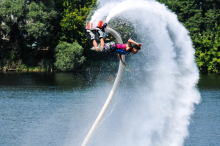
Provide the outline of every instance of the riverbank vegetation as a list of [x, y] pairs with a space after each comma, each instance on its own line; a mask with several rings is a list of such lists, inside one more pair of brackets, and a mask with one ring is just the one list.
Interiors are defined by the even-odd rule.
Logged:
[[192, 1], [184, 0], [157, 0], [162, 3], [163, 3], [170, 9], [177, 14], [179, 20], [188, 30], [190, 35], [193, 42], [194, 48], [196, 49], [196, 53], [195, 55], [197, 64], [199, 68], [200, 72], [220, 73], [220, 1], [212, 0], [190, 0]]
[[[93, 68], [100, 68], [108, 70], [118, 65], [116, 64], [100, 66], [103, 62], [111, 60], [117, 60], [117, 56], [102, 54], [94, 52], [89, 49], [92, 45], [90, 41], [85, 36], [85, 28], [87, 16], [92, 14], [99, 6], [96, 0], [85, 0], [83, 1], [75, 0], [9, 0], [0, 0], [0, 70], [5, 70], [42, 71], [52, 70], [67, 71], [77, 71], [90, 70]], [[193, 42], [194, 47], [196, 50], [196, 61], [201, 72], [205, 72], [220, 73], [220, 1], [214, 1], [194, 0], [190, 1], [186, 0], [157, 0], [160, 2], [165, 4], [169, 9], [177, 14], [179, 20], [188, 30]], [[126, 26], [124, 22], [123, 27], [124, 29]], [[130, 37], [127, 33], [125, 36]]]

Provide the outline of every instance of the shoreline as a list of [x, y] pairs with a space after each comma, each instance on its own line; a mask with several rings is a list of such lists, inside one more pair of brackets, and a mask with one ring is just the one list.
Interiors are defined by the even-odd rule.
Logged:
[[[41, 72], [44, 73], [42, 72], [49, 73], [58, 73], [63, 71], [54, 70], [53, 68], [45, 69], [8, 69], [4, 70], [3, 68], [0, 68], [0, 73], [14, 73], [12, 72], [16, 73], [14, 72], [19, 73], [19, 72], [22, 73], [32, 72], [41, 73]], [[116, 73], [117, 69], [115, 70], [116, 69], [109, 70], [105, 70], [98, 68], [85, 68], [87, 69], [76, 70], [64, 72], [62, 73], [79, 73], [94, 72], [113, 72], [115, 71]]]
[[53, 69], [52, 68], [48, 69], [12, 69], [4, 68], [0, 68], [0, 72], [53, 72]]

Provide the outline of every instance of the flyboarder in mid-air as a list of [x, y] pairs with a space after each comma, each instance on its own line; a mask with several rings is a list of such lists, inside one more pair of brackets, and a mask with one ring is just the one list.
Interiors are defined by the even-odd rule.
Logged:
[[[93, 24], [91, 23], [88, 24], [86, 30], [90, 37], [91, 41], [92, 39], [93, 45], [96, 51], [100, 51], [98, 50], [105, 51], [111, 51], [118, 54], [120, 60], [126, 67], [126, 65], [123, 61], [121, 55], [125, 55], [130, 53], [135, 54], [141, 49], [142, 45], [141, 43], [138, 43], [131, 39], [130, 38], [127, 42], [127, 44], [118, 44], [114, 42], [105, 43], [103, 37], [107, 23], [103, 24], [103, 21], [99, 21], [99, 22], [96, 28], [94, 30], [92, 27]], [[98, 33], [100, 41], [100, 45], [98, 45], [95, 39], [95, 36], [96, 32]], [[133, 43], [134, 45], [130, 44]]]

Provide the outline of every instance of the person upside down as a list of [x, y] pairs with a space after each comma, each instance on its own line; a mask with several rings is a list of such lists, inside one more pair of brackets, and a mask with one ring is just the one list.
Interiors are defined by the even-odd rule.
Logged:
[[[88, 24], [86, 30], [88, 34], [89, 34], [94, 47], [96, 51], [100, 51], [98, 50], [105, 51], [111, 51], [118, 54], [118, 56], [123, 65], [126, 67], [126, 65], [123, 61], [121, 55], [126, 55], [130, 53], [135, 54], [141, 49], [142, 45], [141, 43], [138, 43], [131, 39], [128, 39], [127, 44], [118, 44], [112, 41], [113, 42], [105, 43], [104, 41], [103, 34], [104, 36], [105, 29], [107, 25], [107, 23], [103, 24], [102, 20], [101, 22], [100, 20], [96, 28], [94, 29], [92, 29], [92, 25], [94, 24], [90, 23]], [[96, 32], [98, 33], [100, 41], [100, 46], [98, 46], [97, 41], [96, 43], [95, 36]], [[136, 45], [132, 45], [132, 43], [134, 44]]]

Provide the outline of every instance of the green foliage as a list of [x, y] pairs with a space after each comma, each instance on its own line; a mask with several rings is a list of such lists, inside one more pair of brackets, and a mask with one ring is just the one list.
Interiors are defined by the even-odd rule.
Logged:
[[191, 37], [196, 50], [196, 61], [198, 65], [201, 72], [211, 72], [216, 73], [220, 71], [219, 65], [220, 61], [219, 44], [219, 35], [220, 15], [220, 1], [216, 1], [212, 0], [211, 1], [197, 0], [187, 1], [189, 0], [158, 0], [158, 1], [163, 3], [170, 9], [176, 13], [180, 22], [182, 22], [185, 27], [189, 30], [190, 34]]
[[52, 68], [53, 64], [53, 60], [43, 60], [42, 63], [43, 61], [43, 66], [45, 69], [49, 69]]
[[33, 1], [29, 4], [27, 6], [28, 12], [26, 16], [27, 21], [26, 26], [26, 30], [28, 34], [31, 38], [30, 39], [36, 40], [38, 44], [43, 43], [45, 43], [45, 41], [49, 41], [48, 37], [50, 37], [50, 32], [54, 31], [53, 30], [53, 26], [51, 24], [52, 21], [56, 18], [57, 14], [57, 13], [55, 10], [55, 6], [53, 1], [52, 0], [47, 0], [47, 4], [49, 1], [51, 2], [47, 5], [43, 2], [45, 1], [39, 1], [35, 2]]
[[0, 2], [1, 7], [0, 8], [0, 18], [2, 18], [3, 25], [2, 23], [1, 27], [2, 31], [4, 36], [5, 36], [9, 39], [9, 43], [13, 43], [19, 39], [19, 38], [31, 45], [36, 41], [37, 41], [38, 46], [42, 46], [44, 44], [41, 44], [47, 42], [50, 37], [50, 33], [53, 29], [53, 28], [50, 23], [56, 18], [57, 12], [53, 9], [55, 9], [55, 6], [53, 0], [50, 0], [45, 3], [45, 1], [30, 1], [26, 2], [23, 0], [4, 0]]
[[215, 24], [216, 22], [219, 26], [220, 24], [220, 1], [218, 0], [208, 0], [204, 1], [204, 0], [202, 1], [200, 0], [201, 3], [200, 4], [202, 10], [202, 14], [204, 25], [203, 31], [204, 30], [208, 31], [206, 32], [213, 31], [214, 26], [215, 28]]
[[[77, 41], [82, 45], [86, 46], [85, 29], [85, 23], [87, 16], [93, 8], [97, 0], [88, 0], [84, 1], [72, 0], [70, 1], [64, 0], [0, 0], [0, 60], [4, 59], [8, 59], [12, 61], [20, 60], [29, 67], [36, 65], [39, 60], [38, 50], [48, 48], [45, 58], [40, 58], [45, 60], [43, 63], [45, 67], [50, 68], [53, 66], [54, 58], [54, 48], [60, 43], [65, 41], [71, 43]], [[80, 60], [79, 62], [75, 64], [80, 64]]]
[[206, 70], [209, 72], [218, 73], [220, 70], [220, 28], [216, 23], [215, 27], [212, 32], [208, 33], [204, 32], [201, 36], [198, 34], [196, 34], [200, 37], [194, 37], [196, 38], [195, 40], [196, 54], [196, 61], [200, 69], [200, 70], [205, 72]]
[[55, 56], [56, 60], [57, 61], [53, 64], [57, 67], [58, 70], [65, 71], [70, 71], [74, 69], [78, 66], [82, 64], [85, 60], [85, 57], [83, 56], [81, 56], [83, 51], [82, 45], [81, 47], [77, 42], [75, 42], [72, 44], [65, 42], [63, 42], [57, 46], [55, 50], [56, 52]]
[[200, 32], [204, 24], [203, 25], [202, 13], [202, 9], [200, 9], [200, 2], [196, 0], [188, 1], [190, 0], [158, 0], [158, 1], [163, 3], [170, 9], [177, 14], [179, 21], [182, 22], [185, 27], [189, 30], [190, 34], [192, 34]]
[[27, 68], [23, 63], [19, 69], [20, 70], [22, 70], [27, 69]]
[[[0, 40], [1, 44], [0, 52], [7, 54], [10, 52], [9, 58], [8, 56], [7, 59], [17, 60], [22, 59], [25, 63], [29, 64], [29, 62], [34, 62], [28, 59], [34, 60], [34, 56], [36, 55], [36, 51], [32, 51], [35, 49], [44, 48], [50, 46], [51, 35], [53, 28], [52, 21], [56, 18], [57, 14], [55, 10], [55, 5], [53, 0], [46, 0], [48, 1], [40, 0], [30, 0], [26, 1], [22, 0], [2, 0], [0, 3], [0, 18], [1, 24], [0, 26], [1, 36]], [[0, 55], [0, 58], [4, 58], [3, 56]], [[35, 47], [32, 45], [35, 44]]]
[[74, 0], [69, 1], [63, 0], [64, 1], [63, 4], [64, 11], [63, 12], [63, 18], [61, 21], [60, 26], [61, 24], [62, 35], [60, 39], [60, 42], [64, 41], [68, 42], [72, 42], [77, 41], [81, 44], [85, 44], [87, 39], [83, 36], [85, 36], [85, 25], [87, 16], [92, 9], [94, 5], [95, 5], [97, 0], [88, 0], [84, 1]]

